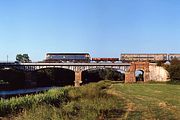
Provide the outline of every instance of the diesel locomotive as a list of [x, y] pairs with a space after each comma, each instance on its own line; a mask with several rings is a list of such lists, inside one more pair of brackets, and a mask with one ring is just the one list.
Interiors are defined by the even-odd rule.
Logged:
[[79, 62], [86, 63], [90, 62], [90, 57], [89, 53], [48, 53], [47, 52], [46, 57], [44, 61], [45, 62], [54, 63], [52, 62], [59, 63], [68, 62], [72, 62], [76, 63]]

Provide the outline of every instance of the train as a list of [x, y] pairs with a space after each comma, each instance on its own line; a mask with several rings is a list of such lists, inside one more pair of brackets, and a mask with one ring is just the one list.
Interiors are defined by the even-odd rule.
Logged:
[[41, 61], [43, 62], [50, 63], [62, 63], [66, 62], [81, 63], [88, 63], [93, 62], [93, 61], [98, 63], [99, 62], [105, 62], [109, 61], [113, 63], [118, 61], [125, 62], [123, 63], [128, 62], [142, 61], [155, 62], [163, 62], [170, 61], [175, 58], [178, 58], [176, 59], [180, 60], [180, 54], [169, 54], [165, 53], [155, 54], [136, 54], [124, 53], [120, 55], [120, 58], [91, 58], [90, 54], [88, 53], [47, 53], [46, 56], [45, 60]]
[[161, 54], [121, 54], [121, 61], [126, 62], [141, 61], [155, 62], [160, 61], [164, 62], [168, 60], [167, 54], [163, 53]]
[[179, 60], [180, 60], [180, 54], [168, 54], [168, 60], [170, 61], [175, 58]]
[[141, 61], [156, 62], [163, 62], [170, 61], [175, 58], [179, 60], [180, 60], [180, 54], [169, 54], [165, 53], [155, 54], [139, 54], [141, 53], [137, 54], [133, 54], [125, 53], [126, 54], [121, 54], [120, 58], [122, 59], [119, 59], [123, 62], [130, 62]]
[[90, 62], [90, 54], [88, 53], [48, 53], [47, 52], [46, 57], [44, 61], [45, 62], [52, 63], [50, 62], [60, 63], [67, 62], [71, 62], [80, 63], [78, 62], [82, 63], [80, 62], [84, 63], [82, 62], [86, 63]]

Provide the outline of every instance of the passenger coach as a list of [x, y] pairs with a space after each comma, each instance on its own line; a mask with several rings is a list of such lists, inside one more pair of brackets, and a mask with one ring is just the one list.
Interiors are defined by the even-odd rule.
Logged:
[[180, 54], [168, 54], [168, 60], [170, 61], [175, 58], [179, 60], [180, 60]]
[[141, 61], [156, 62], [160, 61], [164, 62], [168, 60], [168, 58], [167, 54], [121, 54], [121, 61], [124, 62], [128, 62]]

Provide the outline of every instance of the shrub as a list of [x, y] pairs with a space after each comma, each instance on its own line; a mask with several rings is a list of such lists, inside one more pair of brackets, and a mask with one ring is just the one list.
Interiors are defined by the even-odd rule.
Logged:
[[82, 86], [78, 88], [73, 88], [69, 89], [68, 94], [69, 98], [73, 99], [77, 99], [76, 100], [80, 98], [86, 98], [84, 97], [88, 98], [92, 98], [103, 95], [103, 93], [104, 91], [102, 90], [108, 88], [111, 84], [111, 82], [109, 81], [101, 81], [95, 84], [96, 83], [90, 83], [84, 86]]
[[171, 80], [177, 80], [175, 81], [180, 80], [180, 64], [176, 64], [178, 65], [170, 65], [168, 69], [170, 76]]
[[171, 80], [174, 81], [180, 81], [180, 60], [179, 60], [175, 58], [175, 59], [172, 60], [171, 63], [167, 68], [168, 72], [169, 72]]

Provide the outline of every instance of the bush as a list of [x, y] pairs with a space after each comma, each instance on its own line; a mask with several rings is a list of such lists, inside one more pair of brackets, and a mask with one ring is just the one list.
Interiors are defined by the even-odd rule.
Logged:
[[170, 75], [171, 80], [176, 81], [180, 81], [180, 60], [175, 59], [174, 58], [171, 62], [170, 66], [168, 67], [168, 71]]
[[178, 65], [171, 65], [169, 68], [169, 73], [172, 80], [180, 80], [180, 64]]
[[104, 94], [103, 92], [104, 92], [103, 90], [107, 88], [111, 85], [111, 82], [109, 81], [101, 81], [95, 84], [96, 83], [90, 83], [84, 86], [82, 86], [78, 88], [71, 88], [68, 93], [69, 98], [74, 99], [85, 98], [89, 98], [89, 99], [100, 96]]

